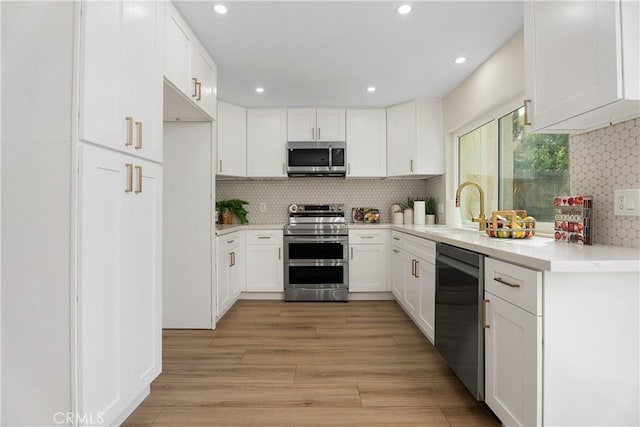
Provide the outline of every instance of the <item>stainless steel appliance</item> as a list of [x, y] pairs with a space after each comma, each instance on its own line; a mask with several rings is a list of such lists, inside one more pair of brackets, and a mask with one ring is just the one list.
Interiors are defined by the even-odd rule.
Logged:
[[454, 372], [478, 401], [484, 401], [484, 335], [482, 314], [481, 310], [484, 291], [484, 255], [441, 243], [436, 244], [436, 285], [435, 308], [435, 346]]
[[348, 232], [344, 214], [344, 204], [309, 205], [289, 205], [289, 224], [284, 226], [284, 301], [348, 301]]
[[345, 176], [346, 172], [345, 154], [346, 142], [287, 142], [287, 172], [289, 176]]

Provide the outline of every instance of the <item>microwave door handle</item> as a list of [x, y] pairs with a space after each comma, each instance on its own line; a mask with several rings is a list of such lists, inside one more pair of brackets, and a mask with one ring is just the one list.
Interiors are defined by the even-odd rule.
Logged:
[[332, 160], [333, 154], [332, 145], [330, 144], [328, 145], [329, 157], [328, 155], [329, 161], [329, 170], [332, 170]]

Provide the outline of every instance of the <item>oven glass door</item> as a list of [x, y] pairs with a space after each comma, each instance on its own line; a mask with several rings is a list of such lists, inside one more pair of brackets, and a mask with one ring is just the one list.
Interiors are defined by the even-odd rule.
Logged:
[[346, 261], [347, 255], [347, 246], [346, 239], [336, 238], [302, 237], [289, 237], [285, 239], [285, 259], [293, 261], [316, 260], [324, 261], [329, 260]]
[[315, 288], [321, 288], [344, 287], [347, 283], [345, 279], [347, 273], [346, 269], [346, 265], [341, 264], [313, 265], [302, 265], [290, 264], [286, 266], [286, 272], [287, 276], [286, 281], [288, 288], [307, 288], [311, 285]]

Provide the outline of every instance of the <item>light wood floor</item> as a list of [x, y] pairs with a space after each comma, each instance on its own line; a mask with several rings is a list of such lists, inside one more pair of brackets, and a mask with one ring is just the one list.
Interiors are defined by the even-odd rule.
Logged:
[[276, 301], [244, 301], [238, 302], [223, 318], [215, 331], [183, 330], [165, 330], [163, 340], [163, 373], [152, 385], [151, 394], [127, 420], [125, 426], [259, 425], [348, 426], [396, 425], [431, 426], [495, 426], [500, 424], [485, 406], [477, 404], [430, 344], [395, 301], [358, 301], [346, 303], [287, 303]]

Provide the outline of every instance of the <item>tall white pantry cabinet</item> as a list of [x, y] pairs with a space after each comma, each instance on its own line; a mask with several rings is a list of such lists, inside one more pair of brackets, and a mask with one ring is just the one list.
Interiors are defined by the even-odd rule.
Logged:
[[161, 372], [162, 124], [162, 38], [164, 7], [162, 2], [2, 2], [2, 141], [3, 145], [2, 168], [2, 425], [119, 425], [149, 392], [150, 382]]

